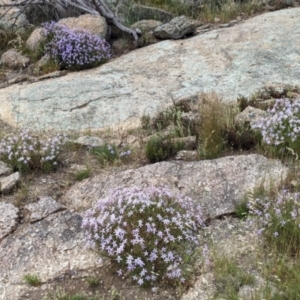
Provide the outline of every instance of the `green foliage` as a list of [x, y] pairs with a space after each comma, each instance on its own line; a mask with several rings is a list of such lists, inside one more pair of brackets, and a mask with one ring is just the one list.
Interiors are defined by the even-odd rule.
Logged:
[[280, 290], [273, 294], [270, 298], [272, 300], [298, 300], [300, 297], [300, 262], [299, 258], [295, 260], [292, 260], [285, 257], [282, 257], [273, 262], [273, 265], [271, 270], [272, 274], [278, 278], [277, 283], [277, 289]]
[[27, 171], [40, 169], [47, 172], [54, 169], [58, 165], [59, 157], [67, 140], [66, 135], [62, 134], [58, 134], [54, 137], [42, 138], [41, 137], [32, 135], [28, 130], [24, 130], [16, 134], [11, 134], [3, 138], [0, 142], [0, 159], [8, 164], [16, 170], [25, 172]]
[[86, 280], [87, 282], [91, 288], [95, 288], [95, 287], [99, 286], [99, 279], [98, 279], [95, 277], [90, 277], [86, 278]]
[[255, 281], [254, 276], [246, 272], [239, 267], [238, 267], [236, 263], [230, 259], [226, 257], [217, 257], [214, 261], [215, 279], [214, 283], [217, 289], [216, 296], [220, 297], [220, 296], [233, 300], [238, 300], [239, 298], [237, 294], [240, 288], [244, 285], [253, 285]]
[[104, 298], [96, 297], [91, 297], [84, 295], [76, 293], [69, 293], [59, 288], [55, 291], [50, 293], [49, 292], [45, 299], [46, 300], [104, 300]]
[[22, 51], [25, 47], [25, 43], [28, 38], [33, 30], [34, 30], [34, 27], [27, 27], [20, 31], [18, 31], [14, 28], [10, 27], [6, 27], [2, 24], [0, 24], [0, 53], [12, 48], [16, 48], [18, 50]]
[[109, 145], [105, 144], [104, 146], [94, 147], [91, 149], [91, 153], [95, 155], [101, 165], [103, 166], [107, 163], [112, 163], [117, 160], [119, 156], [118, 157], [117, 147], [114, 145]]
[[202, 102], [200, 106], [200, 113], [202, 118], [202, 122], [199, 126], [198, 130], [199, 140], [198, 150], [200, 158], [210, 159], [218, 157], [226, 147], [230, 146], [229, 141], [234, 141], [233, 136], [237, 137], [236, 136], [236, 130], [234, 122], [234, 118], [238, 111], [236, 106], [230, 105], [222, 102], [216, 94], [212, 93], [213, 94], [204, 94], [200, 96]]
[[88, 168], [79, 171], [75, 174], [76, 180], [80, 181], [84, 179], [89, 178], [91, 174], [91, 170], [88, 166]]
[[265, 117], [258, 120], [250, 126], [253, 130], [257, 130], [262, 136], [262, 145], [268, 154], [276, 157], [283, 158], [288, 156], [293, 157], [297, 160], [300, 154], [300, 139], [299, 135], [300, 129], [300, 97], [294, 99], [284, 98], [276, 100], [272, 108], [269, 108]]
[[214, 1], [206, 1], [202, 7], [198, 12], [197, 16], [203, 21], [210, 22], [214, 22], [214, 18], [218, 17], [222, 23], [232, 20], [238, 16], [245, 15], [250, 16], [258, 12], [263, 10], [262, 2], [255, 0], [238, 1], [230, 0], [226, 0], [222, 1], [216, 0]]
[[126, 146], [121, 149], [118, 149], [114, 144], [110, 145], [106, 144], [105, 145], [97, 147], [93, 147], [91, 148], [91, 152], [98, 160], [102, 167], [108, 164], [113, 164], [114, 162], [121, 161], [126, 162], [129, 158], [131, 155], [131, 150], [127, 147]]
[[148, 140], [145, 151], [146, 151], [146, 157], [149, 159], [150, 163], [153, 163], [166, 160], [170, 158], [176, 154], [179, 150], [183, 149], [183, 143], [179, 142], [173, 142], [171, 138], [169, 137], [165, 138], [159, 135], [155, 135]]
[[248, 204], [252, 215], [257, 216], [257, 221], [260, 228], [257, 234], [263, 235], [266, 246], [274, 250], [281, 255], [287, 255], [291, 257], [300, 257], [300, 216], [299, 209], [298, 194], [289, 194], [285, 191], [281, 191], [275, 198], [256, 198]]
[[249, 215], [250, 211], [250, 210], [247, 204], [248, 204], [248, 199], [245, 197], [240, 203], [236, 204], [235, 209], [235, 213], [238, 218], [243, 219], [247, 217]]
[[31, 286], [37, 286], [41, 284], [41, 281], [37, 275], [29, 274], [25, 274], [27, 275], [23, 275], [25, 276], [23, 277], [26, 283]]

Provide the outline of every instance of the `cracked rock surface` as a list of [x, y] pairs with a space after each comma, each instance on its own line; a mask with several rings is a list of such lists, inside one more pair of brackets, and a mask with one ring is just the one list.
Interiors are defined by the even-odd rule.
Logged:
[[293, 8], [259, 15], [233, 27], [218, 29], [187, 39], [176, 41], [165, 41], [137, 50], [113, 60], [97, 68], [80, 72], [70, 73], [63, 77], [50, 79], [33, 83], [25, 83], [1, 89], [0, 98], [0, 116], [7, 124], [38, 130], [50, 129], [63, 130], [74, 130], [97, 129], [112, 127], [135, 128], [139, 126], [141, 116], [146, 115], [152, 116], [172, 105], [172, 101], [200, 92], [216, 91], [227, 101], [235, 101], [239, 95], [249, 97], [256, 91], [270, 82], [294, 85], [300, 84], [300, 43], [295, 43], [299, 38], [300, 8]]
[[82, 218], [77, 214], [73, 214], [68, 211], [63, 211], [55, 214], [52, 214], [40, 221], [33, 224], [24, 224], [18, 227], [14, 234], [7, 237], [0, 242], [0, 299], [10, 300], [14, 299], [17, 300], [29, 288], [24, 283], [23, 276], [28, 273], [34, 274], [38, 274], [43, 283], [51, 281], [67, 272], [76, 274], [76, 270], [92, 268], [97, 265], [97, 259], [94, 253], [86, 250], [81, 229], [81, 224]]
[[213, 218], [219, 215], [233, 213], [236, 203], [241, 201], [246, 192], [251, 190], [263, 182], [266, 187], [271, 183], [276, 185], [280, 183], [287, 173], [287, 167], [284, 167], [279, 161], [273, 160], [269, 160], [261, 155], [253, 154], [251, 155], [230, 156], [212, 160], [208, 160], [189, 162], [162, 162], [146, 166], [133, 170], [127, 170], [115, 175], [106, 176], [98, 175], [85, 181], [76, 184], [62, 197], [61, 201], [68, 207], [80, 212], [91, 207], [99, 199], [106, 196], [111, 189], [119, 187], [127, 187], [133, 185], [141, 187], [156, 185], [167, 185], [175, 191], [179, 191], [189, 196], [202, 205], [204, 216]]
[[[158, 163], [115, 173], [111, 175], [100, 174], [75, 184], [60, 198], [58, 203], [49, 197], [41, 197], [38, 201], [25, 205], [20, 223], [18, 224], [18, 209], [10, 204], [4, 204], [0, 202], [0, 210], [6, 212], [7, 217], [0, 216], [0, 232], [3, 236], [0, 240], [0, 299], [23, 300], [32, 292], [30, 299], [43, 299], [42, 295], [68, 274], [72, 280], [84, 278], [84, 273], [99, 268], [104, 272], [103, 266], [99, 264], [99, 256], [85, 248], [84, 233], [81, 228], [82, 218], [85, 210], [91, 208], [99, 198], [105, 197], [112, 188], [136, 185], [141, 187], [166, 184], [175, 192], [180, 192], [187, 195], [202, 205], [205, 218], [211, 220], [206, 232], [211, 236], [212, 240], [217, 240], [220, 247], [224, 253], [233, 253], [232, 249], [249, 252], [248, 244], [254, 245], [253, 230], [244, 230], [248, 225], [242, 224], [243, 221], [230, 218], [226, 222], [216, 218], [232, 213], [236, 203], [241, 200], [245, 193], [263, 181], [266, 186], [271, 182], [274, 188], [286, 177], [287, 169], [283, 164], [276, 160], [271, 160], [259, 155], [248, 155], [232, 156], [211, 160], [188, 162], [171, 161]], [[42, 282], [41, 287], [34, 288], [27, 286], [24, 282], [23, 276], [28, 273], [38, 275]], [[191, 299], [197, 299], [198, 291], [191, 290]], [[209, 281], [210, 272], [208, 272], [203, 280]], [[201, 290], [202, 285], [197, 282], [195, 287]], [[166, 297], [156, 298], [151, 300], [166, 299]], [[203, 296], [203, 300], [210, 298]], [[3, 232], [3, 223], [6, 227]]]
[[42, 219], [46, 217], [51, 214], [64, 209], [63, 206], [58, 203], [53, 199], [50, 197], [41, 197], [38, 202], [34, 203], [27, 204], [24, 208], [23, 215], [24, 213], [24, 217], [27, 222], [33, 223]]

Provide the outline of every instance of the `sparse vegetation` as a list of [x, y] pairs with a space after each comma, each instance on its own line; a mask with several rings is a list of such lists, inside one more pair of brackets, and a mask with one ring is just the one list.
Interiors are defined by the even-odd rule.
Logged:
[[238, 293], [240, 289], [243, 285], [252, 285], [256, 282], [254, 276], [242, 270], [232, 259], [225, 257], [216, 257], [213, 263], [214, 267], [215, 281], [214, 283], [216, 287], [216, 299], [223, 297], [226, 299], [239, 300]]
[[28, 285], [33, 286], [39, 286], [41, 284], [41, 280], [40, 279], [37, 275], [31, 274], [27, 274], [25, 275], [24, 276], [24, 280]]
[[156, 136], [151, 137], [146, 144], [146, 157], [149, 159], [150, 163], [153, 163], [166, 160], [170, 158], [176, 154], [179, 150], [183, 149], [183, 145], [181, 142], [177, 142], [173, 141], [170, 137], [163, 138], [165, 137], [158, 135], [154, 135]]
[[26, 172], [27, 171], [40, 169], [46, 171], [53, 170], [58, 164], [59, 160], [59, 156], [67, 139], [64, 134], [59, 134], [53, 137], [41, 138], [41, 137], [32, 135], [28, 130], [24, 130], [16, 134], [11, 134], [3, 138], [0, 142], [0, 159], [10, 165], [14, 170]]
[[91, 173], [91, 169], [90, 167], [86, 167], [88, 168], [79, 171], [75, 174], [76, 178], [76, 180], [80, 181], [89, 177], [90, 177]]
[[[280, 193], [271, 186], [270, 191], [266, 190], [263, 182], [252, 193], [248, 193], [235, 208], [235, 215], [245, 221], [251, 218], [260, 225], [259, 229], [261, 233], [258, 237], [262, 240], [263, 247], [258, 259], [264, 260], [264, 264], [251, 266], [263, 279], [270, 283], [253, 292], [253, 300], [259, 300], [263, 295], [265, 299], [297, 299], [299, 292], [298, 286], [300, 281], [299, 276], [300, 271], [298, 267], [300, 242], [299, 237], [298, 194], [292, 194], [288, 191]], [[191, 253], [176, 251], [177, 242], [170, 242], [165, 246], [174, 256], [181, 255], [182, 264], [177, 264], [175, 269], [179, 272], [184, 283], [180, 283], [183, 289], [190, 284], [191, 274], [195, 263], [200, 256], [204, 259], [200, 269], [205, 271], [206, 265], [214, 272], [216, 292], [215, 298], [238, 299], [239, 290], [244, 286], [255, 286], [256, 281], [251, 271], [228, 257], [207, 257], [208, 247], [202, 249], [197, 245], [191, 248]], [[234, 117], [239, 110], [236, 106], [228, 106], [211, 95], [200, 95], [199, 111], [206, 128], [199, 126], [199, 147], [203, 147], [201, 136], [211, 137], [208, 133], [219, 133], [210, 145], [215, 145], [210, 148], [205, 148], [206, 153], [218, 157], [228, 150], [242, 149], [236, 141], [243, 138], [234, 122]], [[110, 254], [108, 248], [101, 252], [113, 260], [111, 269], [122, 278], [132, 278], [133, 282], [144, 287], [148, 285], [152, 286], [153, 282], [146, 279], [147, 274], [153, 274], [161, 279], [159, 284], [172, 283], [178, 278], [169, 278], [167, 274], [172, 271], [170, 265], [164, 265], [165, 253], [157, 252], [157, 267], [153, 262], [148, 266], [146, 256], [142, 252], [138, 243], [134, 245], [123, 245], [121, 237], [115, 241], [124, 251], [120, 255]], [[182, 147], [172, 143], [172, 138], [186, 136], [190, 132], [188, 123], [183, 123], [181, 110], [171, 109], [153, 119], [144, 117], [143, 134], [148, 135], [155, 133], [154, 137], [160, 139], [153, 142], [153, 137], [149, 139], [145, 146], [147, 159], [153, 156], [153, 162], [167, 159]], [[109, 212], [110, 217], [119, 213], [128, 211], [127, 217], [123, 221], [131, 224], [131, 230], [139, 229], [139, 238], [145, 242], [150, 239], [149, 253], [155, 251], [154, 237], [150, 237], [147, 227], [154, 229], [154, 223], [157, 232], [165, 226], [160, 224], [153, 214], [158, 213], [155, 207], [144, 210], [149, 213], [144, 216], [138, 209], [130, 208], [128, 199], [135, 199], [135, 196], [122, 196], [122, 190], [116, 192], [127, 205]], [[128, 160], [131, 155], [131, 150], [127, 147], [116, 146], [110, 142], [101, 147], [90, 147], [86, 148], [69, 146], [69, 151], [85, 151], [89, 158], [89, 162], [95, 158], [100, 162], [100, 166], [116, 166], [120, 162]], [[102, 300], [102, 297], [90, 297], [80, 293], [59, 293], [48, 297], [57, 300], [71, 300], [75, 299], [94, 300]], [[92, 291], [99, 287], [99, 280], [95, 277], [87, 277], [85, 285]], [[29, 197], [28, 187], [23, 182], [19, 191], [20, 204]], [[74, 175], [77, 180], [81, 180], [90, 176], [92, 170], [88, 167]], [[122, 299], [117, 288], [110, 292], [109, 299]], [[125, 227], [120, 228], [130, 237], [126, 240], [132, 240], [137, 237]], [[171, 197], [166, 192], [161, 198], [167, 197], [168, 205], [163, 207], [171, 208]], [[174, 224], [170, 228], [170, 234], [176, 238], [178, 234]], [[294, 170], [288, 181], [297, 181], [297, 172]], [[113, 231], [117, 229], [118, 222], [111, 223], [109, 228]], [[34, 275], [29, 275], [29, 284], [34, 286]], [[298, 184], [294, 183], [290, 191], [296, 192]], [[100, 240], [94, 239], [96, 247], [101, 247]], [[153, 224], [145, 222], [147, 218], [153, 218]], [[132, 270], [127, 270], [131, 256]], [[163, 242], [158, 241], [159, 249], [163, 248]], [[101, 212], [95, 210], [93, 215], [96, 221], [96, 215]], [[89, 226], [93, 237], [97, 233]], [[244, 127], [245, 131], [251, 131], [251, 127]], [[168, 211], [164, 219], [171, 218]], [[138, 193], [144, 194], [145, 190], [139, 189]], [[140, 266], [139, 258], [146, 266]], [[19, 140], [23, 142], [28, 140], [24, 137]], [[91, 219], [83, 224], [92, 224]], [[113, 209], [113, 205], [105, 208]], [[173, 210], [179, 212], [180, 207]], [[257, 145], [254, 142], [253, 151]], [[107, 202], [101, 199], [102, 204]], [[128, 216], [131, 210], [133, 215]], [[209, 106], [211, 100], [215, 101]], [[142, 209], [142, 204], [137, 208]], [[148, 233], [144, 237], [143, 232]]]
[[98, 286], [99, 284], [99, 279], [98, 279], [95, 277], [90, 277], [86, 278], [86, 280], [90, 287], [94, 288]]
[[267, 110], [268, 115], [253, 124], [251, 128], [260, 132], [262, 136], [263, 144], [265, 151], [273, 156], [282, 158], [287, 155], [292, 156], [297, 160], [300, 153], [300, 139], [299, 135], [300, 131], [300, 98], [294, 99], [283, 98], [281, 99], [277, 99], [272, 107]]
[[201, 102], [199, 108], [202, 119], [202, 121], [199, 125], [198, 130], [199, 139], [198, 146], [198, 150], [200, 158], [207, 159], [215, 158], [221, 155], [222, 151], [236, 147], [238, 147], [241, 137], [238, 130], [235, 125], [234, 120], [235, 115], [238, 113], [237, 106], [231, 104], [223, 103], [219, 97], [213, 93], [211, 94], [204, 94], [200, 95], [200, 100]]
[[104, 166], [115, 163], [115, 162], [120, 161], [126, 162], [131, 155], [131, 150], [127, 147], [125, 146], [120, 149], [115, 145], [114, 144], [108, 145], [110, 144], [105, 144], [105, 145], [97, 147], [92, 147], [91, 150], [92, 155], [94, 155], [97, 159], [99, 161], [100, 165], [104, 167]]
[[[196, 260], [200, 258], [206, 259], [207, 247], [200, 254], [195, 232], [204, 224], [193, 211], [187, 212], [183, 209], [192, 207], [191, 199], [171, 197], [169, 190], [142, 189], [138, 187], [127, 190], [117, 190], [87, 213], [83, 226], [91, 233], [89, 243], [112, 261], [113, 269], [119, 277], [130, 277], [133, 283], [143, 287], [158, 283], [174, 288], [178, 285], [188, 287], [193, 283], [191, 278]], [[184, 149], [184, 143], [175, 142], [173, 138], [197, 135], [197, 150], [200, 159], [213, 159], [230, 153], [238, 154], [245, 150], [283, 159], [290, 165], [298, 161], [300, 153], [300, 119], [300, 98], [294, 97], [293, 91], [287, 91], [283, 98], [264, 103], [260, 101], [260, 94], [255, 94], [248, 102], [243, 98], [237, 106], [224, 103], [214, 94], [200, 95], [199, 113], [202, 119], [197, 125], [183, 122], [181, 109], [174, 107], [160, 114], [156, 118], [144, 117], [142, 121], [143, 129], [140, 139], [153, 135], [140, 149], [139, 156], [153, 163], [171, 159], [180, 150]], [[239, 300], [238, 294], [242, 286], [255, 286], [257, 273], [267, 283], [251, 295], [253, 300], [300, 300], [300, 238], [299, 175], [296, 171], [287, 184], [289, 188], [282, 191], [272, 190], [266, 191], [262, 185], [235, 206], [235, 216], [244, 220], [251, 219], [258, 227], [258, 238], [262, 244], [257, 257], [260, 261], [245, 269], [239, 260], [216, 255], [209, 263], [214, 274], [215, 299]], [[0, 54], [10, 48], [18, 49], [35, 63], [47, 52], [52, 56], [46, 64], [35, 70], [36, 76], [60, 69], [79, 70], [99, 65], [111, 56], [110, 46], [86, 33], [72, 32], [52, 24], [45, 25], [50, 37], [34, 51], [27, 49], [25, 43], [33, 27], [22, 33], [0, 26]], [[0, 159], [25, 174], [38, 170], [49, 171], [57, 168], [66, 139], [60, 135], [48, 140], [23, 131], [18, 135], [6, 136], [0, 127]], [[131, 2], [125, 12], [126, 25], [138, 20], [139, 16], [132, 14], [131, 5], [135, 3], [162, 8], [175, 15], [187, 15], [202, 22], [225, 23], [241, 15], [243, 19], [266, 9], [259, 0], [238, 1], [232, 0], [203, 1], [199, 6], [185, 5], [179, 0], [137, 0]], [[112, 143], [99, 147], [93, 147], [85, 152], [97, 159], [101, 167], [113, 167], [134, 159], [130, 148], [118, 146]], [[47, 295], [47, 300], [120, 300], [124, 297], [113, 287], [105, 296], [62, 291]], [[251, 127], [248, 123], [243, 127], [237, 127], [234, 121], [236, 114], [243, 110], [248, 104], [268, 111], [268, 116]], [[29, 183], [31, 179], [25, 178], [14, 194], [14, 200], [22, 206], [30, 196]], [[100, 281], [96, 276], [81, 280], [90, 291], [101, 289]], [[82, 180], [91, 176], [93, 170], [89, 167], [72, 175], [71, 182]], [[30, 286], [39, 286], [42, 282], [37, 275], [25, 274], [24, 281]], [[42, 18], [53, 19], [53, 10], [45, 8]], [[120, 43], [122, 50], [129, 50], [128, 40], [124, 38]], [[87, 52], [81, 52], [81, 45], [90, 47]], [[277, 1], [277, 5], [282, 6], [283, 1]]]
[[249, 215], [250, 211], [250, 210], [248, 206], [248, 200], [246, 196], [240, 203], [236, 204], [235, 209], [235, 213], [238, 218], [243, 219], [247, 217]]

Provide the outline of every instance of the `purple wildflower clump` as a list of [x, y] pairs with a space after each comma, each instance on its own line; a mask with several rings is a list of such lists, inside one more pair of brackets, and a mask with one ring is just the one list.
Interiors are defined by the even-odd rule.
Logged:
[[16, 170], [23, 171], [27, 171], [31, 169], [38, 169], [49, 170], [55, 167], [58, 163], [58, 158], [63, 146], [67, 140], [66, 136], [63, 134], [57, 134], [56, 136], [42, 139], [38, 136], [34, 136], [27, 130], [23, 130], [17, 134], [11, 134], [3, 138], [0, 142], [0, 159], [10, 165]]
[[59, 62], [61, 68], [79, 70], [94, 67], [107, 60], [111, 57], [112, 54], [110, 45], [103, 39], [99, 36], [95, 35], [83, 30], [70, 30], [66, 25], [53, 22], [43, 24], [44, 33], [47, 38], [48, 42], [45, 47], [46, 53], [48, 53], [52, 59]]
[[291, 194], [284, 190], [279, 193], [276, 199], [263, 198], [257, 198], [252, 202], [248, 202], [248, 207], [252, 215], [256, 216], [259, 227], [257, 234], [264, 236], [267, 242], [274, 244], [278, 251], [282, 253], [286, 253], [288, 252], [293, 255], [300, 250], [300, 204], [299, 193]]
[[134, 186], [127, 188], [117, 188], [106, 198], [100, 199], [94, 207], [86, 212], [82, 226], [86, 232], [88, 246], [94, 248], [110, 258], [118, 267], [117, 275], [121, 276], [130, 275], [135, 282], [141, 286], [155, 283], [163, 279], [172, 281], [185, 282], [187, 274], [185, 271], [187, 252], [189, 259], [198, 245], [197, 232], [204, 224], [202, 220], [201, 207], [193, 202], [191, 198], [180, 195], [175, 195], [166, 187], [151, 187], [143, 189]]
[[300, 138], [300, 98], [295, 99], [284, 98], [280, 99], [277, 99], [273, 107], [267, 110], [268, 115], [265, 117], [259, 120], [250, 127], [253, 129], [257, 129], [261, 132], [264, 143], [270, 146], [274, 146], [278, 148], [281, 152], [287, 148], [289, 148], [299, 154], [300, 150], [299, 146]]

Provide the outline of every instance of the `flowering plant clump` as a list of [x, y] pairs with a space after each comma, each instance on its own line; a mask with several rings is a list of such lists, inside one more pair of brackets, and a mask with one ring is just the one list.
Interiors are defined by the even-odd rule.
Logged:
[[71, 30], [65, 25], [52, 22], [43, 24], [44, 33], [49, 41], [45, 47], [46, 52], [50, 55], [51, 58], [60, 63], [61, 68], [70, 69], [75, 69], [79, 70], [94, 67], [110, 58], [112, 54], [110, 45], [103, 39], [99, 36], [91, 34], [89, 32], [81, 30]]
[[266, 117], [261, 119], [255, 123], [250, 127], [253, 129], [257, 129], [261, 132], [263, 140], [267, 145], [274, 146], [278, 148], [278, 150], [283, 150], [289, 148], [298, 153], [300, 152], [299, 144], [300, 142], [300, 98], [294, 99], [284, 98], [282, 99], [277, 99], [273, 107], [267, 110], [268, 114]]
[[290, 254], [294, 254], [299, 251], [300, 247], [300, 193], [288, 194], [287, 191], [281, 191], [278, 195], [275, 201], [267, 198], [263, 199], [257, 198], [252, 202], [247, 203], [251, 214], [257, 217], [259, 228], [257, 233], [260, 235], [264, 235], [267, 241], [275, 245], [278, 250], [283, 253], [289, 252]]
[[42, 139], [37, 136], [33, 136], [28, 130], [24, 130], [16, 135], [11, 134], [0, 141], [0, 159], [9, 164], [15, 169], [25, 171], [31, 169], [40, 169], [49, 170], [55, 167], [58, 163], [58, 157], [61, 152], [63, 146], [67, 140], [66, 136], [63, 134], [58, 134], [55, 136], [50, 138]]
[[107, 256], [118, 265], [118, 276], [131, 275], [132, 279], [140, 285], [147, 285], [164, 279], [174, 281], [185, 282], [187, 274], [185, 270], [187, 255], [190, 256], [199, 244], [196, 233], [204, 224], [202, 220], [201, 207], [193, 202], [191, 198], [180, 195], [176, 196], [166, 187], [151, 187], [143, 189], [134, 186], [129, 188], [117, 188], [106, 198], [99, 200], [95, 207], [87, 211], [83, 221], [83, 227], [87, 233], [87, 242], [89, 246]]
[[105, 144], [105, 145], [98, 147], [92, 147], [91, 149], [91, 153], [95, 155], [100, 163], [101, 165], [105, 165], [105, 163], [112, 163], [116, 161], [117, 159], [121, 159], [122, 161], [126, 161], [130, 156], [132, 151], [125, 146], [122, 147], [122, 150], [116, 149], [118, 148], [114, 145]]

